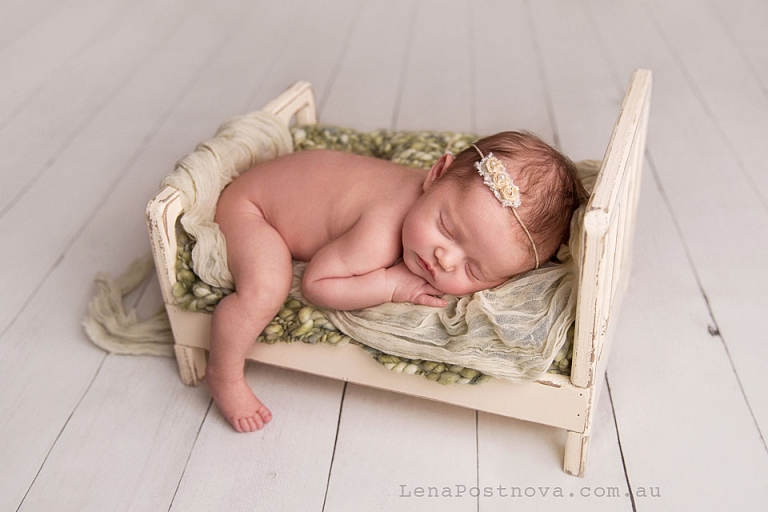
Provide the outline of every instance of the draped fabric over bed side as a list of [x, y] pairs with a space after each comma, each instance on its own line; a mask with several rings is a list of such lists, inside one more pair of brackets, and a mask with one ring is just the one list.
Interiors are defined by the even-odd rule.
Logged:
[[163, 185], [170, 185], [179, 190], [184, 214], [181, 220], [184, 229], [197, 240], [192, 256], [194, 272], [205, 281], [213, 286], [234, 289], [234, 282], [227, 266], [226, 245], [224, 238], [214, 220], [217, 202], [224, 187], [245, 171], [259, 163], [293, 151], [293, 140], [290, 132], [283, 122], [273, 115], [260, 110], [231, 120], [219, 127], [214, 138], [204, 142], [178, 162], [173, 173], [164, 180]]

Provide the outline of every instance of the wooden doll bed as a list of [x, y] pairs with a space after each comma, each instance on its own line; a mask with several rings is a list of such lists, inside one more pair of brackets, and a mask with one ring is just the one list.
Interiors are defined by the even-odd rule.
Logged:
[[[382, 367], [357, 346], [308, 345], [301, 343], [256, 344], [247, 356], [251, 360], [350, 382], [567, 429], [564, 459], [564, 472], [580, 476], [584, 473], [593, 416], [622, 299], [628, 284], [635, 215], [645, 144], [651, 88], [651, 71], [637, 69], [632, 76], [584, 217], [584, 233], [581, 259], [571, 376], [547, 374], [538, 380], [525, 383], [513, 383], [496, 379], [477, 386], [460, 385], [444, 386], [419, 376], [396, 373]], [[177, 306], [172, 290], [176, 279], [176, 224], [182, 212], [178, 191], [166, 186], [148, 204], [147, 215], [156, 266], [175, 341], [174, 347], [183, 383], [195, 386], [205, 375], [211, 314], [186, 311]], [[312, 124], [317, 122], [312, 87], [306, 82], [297, 82], [271, 102], [263, 109], [276, 115], [286, 123]]]

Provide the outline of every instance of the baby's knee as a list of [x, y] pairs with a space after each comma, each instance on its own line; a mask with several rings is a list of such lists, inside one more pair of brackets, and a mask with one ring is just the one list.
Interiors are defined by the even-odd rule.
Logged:
[[280, 283], [276, 282], [272, 283], [261, 283], [257, 286], [241, 285], [236, 284], [236, 290], [235, 295], [244, 314], [259, 316], [266, 315], [271, 317], [277, 314], [288, 296], [289, 288]]

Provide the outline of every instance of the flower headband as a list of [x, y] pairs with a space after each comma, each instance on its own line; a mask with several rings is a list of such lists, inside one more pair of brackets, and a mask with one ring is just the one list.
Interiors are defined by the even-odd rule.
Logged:
[[494, 195], [504, 207], [509, 207], [526, 234], [532, 246], [536, 263], [535, 269], [539, 269], [539, 258], [537, 249], [531, 234], [515, 209], [521, 205], [521, 196], [519, 187], [515, 185], [504, 163], [490, 152], [484, 156], [481, 150], [474, 144], [471, 146], [479, 153], [481, 160], [475, 163], [475, 167], [483, 178], [483, 182], [492, 191]]

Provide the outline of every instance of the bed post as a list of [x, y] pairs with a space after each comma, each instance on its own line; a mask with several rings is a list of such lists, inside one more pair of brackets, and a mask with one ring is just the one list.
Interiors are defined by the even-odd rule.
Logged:
[[206, 372], [207, 362], [207, 354], [205, 349], [188, 347], [175, 344], [174, 350], [182, 382], [186, 385], [193, 386], [197, 386], [204, 377]]
[[297, 81], [291, 86], [264, 107], [263, 111], [272, 113], [281, 119], [288, 127], [294, 118], [299, 125], [313, 124], [317, 123], [316, 105], [313, 89], [310, 83], [306, 81]]
[[638, 69], [633, 73], [596, 182], [585, 211], [582, 252], [579, 262], [579, 282], [571, 377], [572, 384], [583, 389], [590, 395], [585, 412], [585, 429], [581, 432], [567, 432], [563, 471], [580, 477], [584, 473], [593, 415], [603, 377], [611, 341], [623, 295], [628, 285], [637, 201], [645, 147], [652, 80], [650, 70]]
[[579, 476], [583, 476], [586, 466], [586, 462], [588, 450], [589, 439], [588, 435], [567, 431], [566, 436], [564, 463], [564, 471], [570, 475]]

